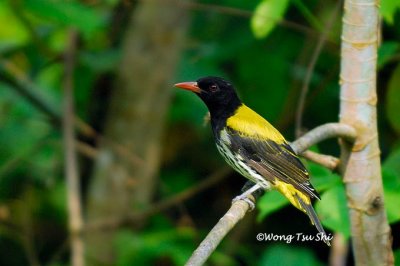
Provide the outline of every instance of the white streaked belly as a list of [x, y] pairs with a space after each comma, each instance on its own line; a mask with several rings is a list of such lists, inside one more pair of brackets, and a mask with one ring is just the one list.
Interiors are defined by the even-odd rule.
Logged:
[[216, 144], [218, 150], [224, 158], [227, 163], [235, 170], [245, 177], [253, 182], [258, 184], [266, 190], [271, 188], [271, 183], [253, 169], [247, 165], [243, 162], [243, 158], [238, 154], [234, 155], [228, 147], [230, 140], [229, 136], [225, 130], [222, 130], [220, 134], [220, 141], [217, 141], [217, 146]]

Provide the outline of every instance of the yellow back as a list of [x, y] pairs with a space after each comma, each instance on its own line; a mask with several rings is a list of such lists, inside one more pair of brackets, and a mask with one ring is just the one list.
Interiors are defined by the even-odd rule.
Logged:
[[227, 126], [239, 132], [243, 136], [255, 138], [261, 140], [271, 140], [276, 142], [280, 144], [286, 141], [284, 138], [277, 129], [276, 129], [267, 121], [262, 117], [245, 105], [243, 103], [236, 111], [234, 115], [227, 119]]

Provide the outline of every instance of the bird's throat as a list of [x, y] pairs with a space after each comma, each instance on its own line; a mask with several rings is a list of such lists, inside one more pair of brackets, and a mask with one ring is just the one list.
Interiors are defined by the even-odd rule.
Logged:
[[218, 135], [221, 130], [225, 127], [227, 123], [227, 119], [235, 114], [242, 104], [239, 100], [238, 102], [233, 102], [226, 104], [219, 105], [219, 107], [216, 107], [207, 105], [208, 108], [210, 112], [211, 123], [213, 131], [215, 135]]

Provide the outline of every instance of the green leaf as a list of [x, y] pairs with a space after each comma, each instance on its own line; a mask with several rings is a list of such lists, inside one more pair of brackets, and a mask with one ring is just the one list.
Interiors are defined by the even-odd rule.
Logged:
[[64, 28], [60, 28], [56, 30], [55, 30], [49, 35], [47, 43], [52, 50], [59, 52], [65, 51], [66, 48], [68, 44], [68, 29]]
[[385, 208], [386, 208], [388, 219], [391, 224], [400, 220], [400, 212], [398, 208], [398, 202], [400, 202], [400, 148], [393, 151], [387, 158], [383, 164], [382, 168], [382, 172], [384, 191]]
[[387, 214], [389, 223], [394, 223], [400, 220], [399, 201], [400, 203], [400, 177], [398, 172], [390, 171], [393, 169], [387, 169], [383, 168], [383, 177], [384, 195], [385, 207]]
[[391, 77], [388, 85], [388, 89], [386, 97], [386, 114], [390, 124], [397, 133], [400, 134], [400, 117], [399, 113], [400, 99], [400, 64], [398, 64]]
[[262, 255], [260, 260], [258, 264], [259, 266], [268, 265], [304, 265], [315, 266], [322, 265], [318, 260], [315, 255], [310, 249], [302, 248], [286, 245], [274, 245], [267, 249]]
[[345, 236], [350, 237], [350, 224], [346, 198], [344, 186], [340, 184], [326, 191], [321, 197], [321, 201], [317, 202], [316, 209], [323, 225], [332, 230], [343, 233]]
[[21, 23], [14, 15], [7, 4], [7, 1], [0, 1], [0, 25], [4, 25], [0, 27], [0, 54], [7, 50], [26, 43], [29, 39], [29, 35], [25, 28]]
[[394, 260], [396, 263], [397, 266], [400, 261], [400, 249], [396, 249], [398, 250], [394, 251]]
[[31, 12], [39, 17], [50, 20], [56, 23], [66, 26], [73, 26], [77, 28], [85, 34], [89, 35], [97, 29], [104, 24], [103, 18], [96, 9], [86, 6], [78, 1], [45, 0], [30, 0], [28, 1], [24, 1], [25, 8]]
[[396, 0], [383, 0], [382, 2], [381, 0], [381, 5], [380, 12], [384, 19], [388, 24], [394, 24], [394, 16], [397, 10], [400, 9], [400, 1]]
[[270, 214], [280, 209], [289, 204], [289, 202], [282, 194], [275, 190], [271, 190], [264, 194], [260, 199], [257, 205], [260, 211], [257, 220], [260, 221]]
[[385, 160], [382, 166], [384, 169], [391, 170], [394, 172], [400, 173], [400, 148], [397, 148], [389, 154], [389, 155]]
[[385, 42], [379, 47], [378, 52], [378, 68], [382, 68], [391, 58], [397, 51], [399, 49], [400, 45], [398, 42]]
[[289, 0], [263, 0], [256, 8], [254, 13], [251, 19], [251, 28], [256, 38], [263, 38], [267, 36], [274, 28], [278, 22], [282, 19], [287, 9], [289, 4]]

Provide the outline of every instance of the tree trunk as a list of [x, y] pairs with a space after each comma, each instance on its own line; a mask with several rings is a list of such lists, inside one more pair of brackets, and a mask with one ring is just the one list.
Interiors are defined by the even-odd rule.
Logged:
[[[154, 190], [160, 161], [161, 141], [167, 109], [170, 99], [174, 74], [178, 62], [184, 35], [187, 24], [187, 10], [183, 9], [176, 5], [164, 5], [162, 1], [148, 0], [139, 3], [128, 28], [124, 42], [122, 60], [118, 74], [118, 81], [112, 93], [112, 97], [104, 134], [106, 138], [118, 144], [114, 145], [103, 142], [100, 148], [100, 153], [97, 159], [92, 183], [88, 193], [88, 223], [108, 219], [122, 220], [129, 214], [147, 205], [151, 200]], [[86, 237], [88, 251], [87, 258], [91, 265], [101, 262], [100, 264], [113, 265], [113, 258], [112, 244], [116, 228], [105, 232], [101, 231], [91, 232]]]
[[379, 40], [379, 0], [346, 0], [344, 10], [341, 55], [342, 59], [341, 64], [340, 122], [353, 126], [357, 131], [358, 135], [356, 143], [352, 146], [342, 142], [343, 177], [345, 183], [351, 223], [352, 242], [356, 265], [393, 265], [393, 255], [391, 247], [391, 234], [385, 212], [384, 205], [377, 127], [377, 111], [376, 76], [377, 48]]

